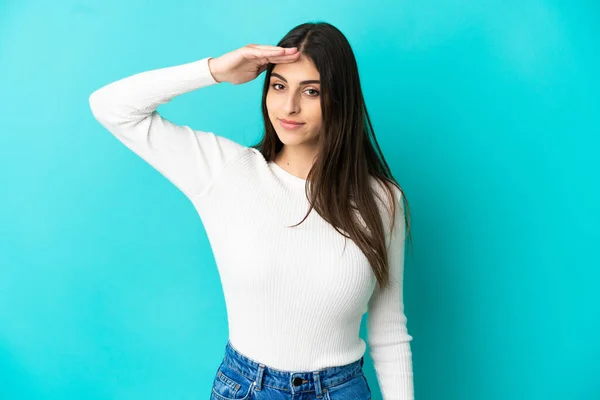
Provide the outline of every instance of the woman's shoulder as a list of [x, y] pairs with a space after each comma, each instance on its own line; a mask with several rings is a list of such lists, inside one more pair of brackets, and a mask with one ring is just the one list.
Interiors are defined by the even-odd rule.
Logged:
[[370, 180], [371, 188], [378, 198], [382, 197], [381, 201], [389, 201], [390, 188], [394, 197], [392, 201], [397, 203], [401, 202], [402, 196], [403, 194], [399, 187], [393, 182], [387, 179], [371, 175]]

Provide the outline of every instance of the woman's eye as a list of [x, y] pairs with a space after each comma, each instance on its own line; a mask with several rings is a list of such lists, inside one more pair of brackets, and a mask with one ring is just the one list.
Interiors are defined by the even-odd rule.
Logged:
[[[315, 93], [308, 96], [312, 97], [316, 97], [319, 95], [319, 91], [318, 91], [314, 89], [309, 89], [306, 91], [310, 91]], [[280, 86], [284, 86], [278, 83], [275, 83], [270, 86], [277, 91], [281, 90], [276, 87]]]

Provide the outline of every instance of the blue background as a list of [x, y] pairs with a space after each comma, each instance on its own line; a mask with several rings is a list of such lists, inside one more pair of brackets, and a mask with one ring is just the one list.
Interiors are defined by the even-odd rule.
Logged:
[[[421, 400], [600, 399], [599, 223], [600, 129], [599, 79], [600, 7], [596, 1], [381, 1], [227, 2], [189, 1], [113, 1], [0, 1], [0, 183], [0, 399], [207, 399], [227, 338], [226, 310], [217, 270], [204, 229], [191, 203], [171, 183], [117, 141], [92, 116], [87, 99], [96, 88], [134, 73], [220, 55], [250, 43], [274, 44], [298, 23], [322, 20], [337, 26], [348, 38], [356, 54], [367, 104], [382, 149], [411, 206], [413, 243], [407, 250], [404, 297], [413, 353], [416, 398]], [[180, 96], [158, 110], [171, 121], [220, 134], [250, 146], [261, 136], [260, 93], [263, 76], [245, 85], [222, 84]], [[376, 399], [382, 398], [368, 354], [364, 368]], [[361, 335], [367, 335], [364, 318]]]

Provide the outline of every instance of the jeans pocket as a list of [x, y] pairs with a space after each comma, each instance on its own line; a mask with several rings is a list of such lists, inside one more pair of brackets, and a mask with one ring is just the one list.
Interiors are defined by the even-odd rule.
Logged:
[[254, 383], [253, 381], [229, 366], [223, 362], [219, 367], [213, 382], [211, 399], [218, 400], [244, 400], [249, 398], [254, 387]]
[[369, 400], [371, 400], [371, 397], [372, 393], [366, 377], [363, 372], [361, 375], [365, 382], [365, 384], [367, 388], [369, 395]]
[[349, 399], [358, 400], [371, 400], [371, 392], [369, 386], [363, 373], [360, 372], [350, 379], [346, 381], [327, 388], [326, 396], [326, 400], [345, 400]]

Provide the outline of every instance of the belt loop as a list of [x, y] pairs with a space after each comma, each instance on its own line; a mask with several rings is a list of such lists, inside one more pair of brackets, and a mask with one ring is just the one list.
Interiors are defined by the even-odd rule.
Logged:
[[319, 371], [314, 371], [313, 374], [313, 378], [315, 387], [316, 397], [317, 399], [321, 399], [323, 396], [323, 391], [321, 386], [321, 382], [320, 378]]
[[259, 364], [255, 381], [255, 390], [261, 391], [260, 390], [262, 389], [262, 385], [263, 377], [265, 366], [264, 364]]

